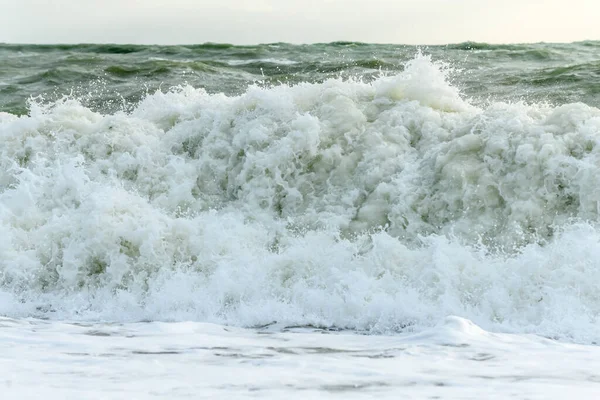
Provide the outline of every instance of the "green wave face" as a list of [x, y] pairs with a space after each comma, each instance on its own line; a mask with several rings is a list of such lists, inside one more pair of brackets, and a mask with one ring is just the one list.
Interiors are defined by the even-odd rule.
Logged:
[[210, 93], [240, 94], [253, 84], [273, 85], [323, 82], [330, 78], [349, 78], [369, 81], [383, 74], [397, 74], [403, 70], [403, 65], [419, 51], [429, 54], [436, 60], [447, 62], [454, 68], [452, 79], [465, 96], [476, 102], [500, 101], [549, 102], [555, 104], [582, 102], [594, 106], [600, 104], [598, 93], [600, 89], [595, 80], [600, 72], [597, 53], [600, 42], [588, 41], [570, 44], [493, 44], [470, 42], [440, 46], [423, 46], [382, 45], [352, 42], [339, 42], [308, 45], [294, 45], [279, 43], [244, 46], [213, 43], [179, 46], [160, 46], [97, 44], [59, 45], [34, 45], [0, 44], [0, 111], [21, 114], [26, 112], [28, 98], [43, 94], [49, 102], [68, 94], [86, 98], [90, 92], [97, 92], [87, 104], [99, 111], [113, 112], [116, 103], [136, 103], [148, 93], [184, 84], [203, 88]]

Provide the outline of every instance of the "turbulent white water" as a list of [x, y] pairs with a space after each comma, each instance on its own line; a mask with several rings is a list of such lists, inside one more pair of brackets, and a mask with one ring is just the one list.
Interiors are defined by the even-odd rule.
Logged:
[[187, 87], [146, 97], [132, 113], [98, 114], [69, 98], [48, 106], [32, 103], [29, 117], [0, 114], [0, 314], [14, 318], [35, 317], [74, 320], [190, 320], [245, 326], [270, 324], [333, 327], [380, 333], [433, 326], [450, 314], [468, 318], [487, 330], [536, 334], [587, 343], [600, 340], [600, 231], [597, 226], [600, 195], [600, 110], [579, 103], [561, 106], [494, 103], [482, 109], [469, 104], [447, 80], [445, 68], [419, 55], [398, 75], [368, 83], [341, 80], [267, 88], [254, 87], [236, 98]]

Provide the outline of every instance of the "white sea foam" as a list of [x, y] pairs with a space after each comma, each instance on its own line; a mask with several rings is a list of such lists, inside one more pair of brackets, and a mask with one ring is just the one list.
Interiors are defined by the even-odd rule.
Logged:
[[266, 324], [331, 326], [377, 332], [433, 326], [449, 314], [469, 318], [487, 330], [533, 333], [585, 342], [600, 340], [597, 319], [600, 312], [600, 233], [597, 226], [600, 196], [600, 110], [581, 104], [550, 106], [496, 103], [482, 110], [467, 103], [446, 79], [446, 69], [419, 55], [399, 75], [367, 83], [340, 80], [269, 88], [253, 87], [237, 98], [186, 87], [148, 96], [129, 114], [100, 115], [69, 98], [48, 106], [32, 103], [30, 117], [0, 116], [0, 313], [12, 317], [35, 316], [66, 319], [141, 320], [193, 320], [248, 326]]
[[329, 398], [362, 399], [424, 399], [433, 398], [456, 399], [503, 399], [510, 398], [547, 399], [596, 399], [598, 391], [599, 347], [560, 343], [534, 336], [487, 333], [463, 318], [450, 317], [416, 335], [371, 336], [347, 334], [328, 334], [310, 329], [294, 329], [290, 332], [255, 331], [194, 322], [167, 323], [83, 324], [44, 321], [0, 319], [0, 381], [4, 398], [33, 399], [72, 399], [87, 398], [120, 399], [192, 398], [281, 399]]

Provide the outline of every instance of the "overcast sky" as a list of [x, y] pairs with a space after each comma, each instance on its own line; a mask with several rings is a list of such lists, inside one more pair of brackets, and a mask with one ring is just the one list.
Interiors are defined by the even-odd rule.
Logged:
[[418, 44], [438, 44], [471, 41], [492, 42], [565, 42], [589, 39], [600, 40], [600, 0], [0, 0], [0, 42], [41, 43], [113, 43], [182, 44], [210, 42], [225, 42], [237, 44], [276, 42], [309, 43], [342, 40], [387, 43]]

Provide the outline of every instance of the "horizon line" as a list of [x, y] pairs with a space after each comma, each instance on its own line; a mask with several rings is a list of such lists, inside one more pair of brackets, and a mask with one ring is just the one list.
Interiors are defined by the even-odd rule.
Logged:
[[515, 42], [491, 42], [470, 40], [455, 42], [433, 44], [429, 43], [412, 44], [406, 43], [380, 42], [370, 42], [346, 40], [336, 40], [328, 42], [284, 42], [280, 41], [272, 42], [260, 42], [252, 44], [237, 44], [229, 42], [217, 42], [213, 41], [181, 43], [172, 43], [168, 44], [162, 43], [144, 43], [122, 42], [18, 42], [0, 42], [0, 45], [48, 46], [74, 46], [97, 45], [132, 46], [161, 46], [165, 47], [214, 45], [215, 46], [246, 47], [250, 47], [276, 45], [282, 44], [296, 46], [324, 45], [329, 44], [350, 45], [354, 44], [359, 45], [392, 45], [409, 47], [430, 46], [441, 47], [446, 46], [470, 44], [477, 45], [524, 45], [547, 44], [574, 44], [590, 42], [600, 42], [598, 39], [583, 39], [585, 40], [565, 41], [555, 41]]

